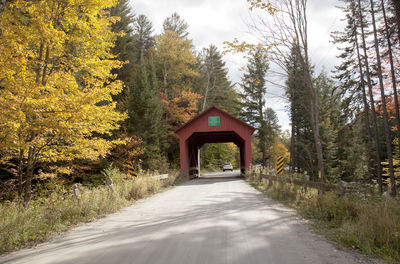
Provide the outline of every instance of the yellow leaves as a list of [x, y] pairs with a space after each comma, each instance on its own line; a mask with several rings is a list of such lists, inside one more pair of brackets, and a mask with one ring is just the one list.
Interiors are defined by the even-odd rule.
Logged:
[[240, 42], [236, 37], [232, 42], [226, 41], [223, 42], [224, 46], [224, 49], [223, 54], [232, 53], [243, 53], [245, 58], [256, 57], [260, 57], [264, 55], [262, 54], [266, 54], [268, 59], [271, 56], [268, 56], [272, 48], [278, 44], [273, 44], [268, 46], [264, 46], [262, 43], [254, 44], [248, 43], [244, 41]]
[[272, 4], [264, 0], [248, 0], [246, 1], [250, 4], [250, 8], [248, 8], [252, 11], [253, 9], [257, 9], [266, 10], [270, 15], [274, 15], [277, 11], [278, 13], [278, 9], [274, 7], [273, 6]]
[[261, 82], [258, 78], [252, 77], [248, 77], [243, 79], [245, 80], [244, 81], [248, 83], [250, 83], [256, 86], [258, 86], [262, 83]]
[[135, 171], [139, 169], [140, 161], [139, 157], [144, 154], [144, 148], [142, 145], [142, 140], [137, 137], [129, 137], [126, 135], [122, 135], [122, 139], [115, 148], [112, 149], [111, 153], [111, 157], [115, 165], [123, 172], [127, 173], [128, 169], [135, 170]]
[[168, 118], [167, 122], [173, 130], [190, 119], [194, 114], [197, 109], [196, 104], [201, 95], [191, 92], [192, 79], [200, 74], [195, 70], [196, 58], [193, 53], [192, 48], [192, 41], [181, 37], [175, 32], [167, 30], [164, 34], [156, 36], [156, 41], [154, 51], [153, 49], [158, 70], [164, 78], [163, 87], [162, 101], [164, 108]]
[[[397, 186], [400, 186], [400, 158], [396, 155], [398, 157], [394, 157], [393, 160], [393, 165], [395, 182]], [[389, 162], [387, 161], [383, 161], [385, 162], [381, 162], [382, 166], [383, 173], [382, 174], [383, 178], [383, 182], [386, 184], [391, 185], [391, 181], [389, 173]]]
[[194, 77], [198, 76], [198, 72], [194, 70], [194, 66], [197, 61], [193, 53], [192, 48], [192, 44], [191, 40], [179, 37], [177, 33], [167, 30], [164, 34], [156, 36], [155, 41], [156, 39], [154, 54], [155, 52], [155, 61], [159, 62], [159, 68], [166, 73], [167, 82], [171, 83], [176, 82], [184, 78], [190, 77]]
[[115, 111], [115, 103], [111, 102], [111, 94], [118, 94], [122, 88], [122, 82], [112, 80], [111, 70], [122, 66], [122, 62], [118, 61], [110, 52], [117, 34], [111, 32], [110, 25], [118, 19], [110, 16], [103, 10], [115, 4], [115, 0], [68, 0], [62, 1], [52, 0], [30, 1], [16, 0], [3, 12], [0, 27], [2, 31], [0, 38], [0, 76], [2, 89], [0, 89], [0, 127], [1, 149], [13, 154], [19, 149], [26, 149], [33, 145], [40, 151], [38, 158], [42, 160], [54, 161], [62, 159], [84, 158], [93, 159], [105, 154], [115, 142], [92, 136], [94, 133], [107, 134], [118, 127], [118, 123], [127, 116]]
[[[269, 58], [268, 54], [270, 53], [272, 48], [280, 44], [277, 43], [273, 43], [269, 45], [265, 46], [265, 45], [261, 43], [255, 44], [248, 43], [244, 41], [240, 42], [235, 38], [232, 42], [228, 41], [223, 42], [224, 46], [224, 50], [223, 54], [232, 53], [243, 53], [245, 58], [253, 57], [257, 54], [261, 55], [263, 53], [267, 55], [267, 58]], [[250, 10], [256, 9], [265, 10], [272, 16], [276, 14], [279, 10], [272, 5], [269, 1], [261, 0], [246, 0], [250, 5]]]
[[271, 157], [272, 162], [275, 164], [279, 156], [283, 156], [286, 163], [288, 163], [290, 159], [290, 154], [285, 146], [280, 140], [278, 137], [275, 137], [273, 145], [270, 147], [268, 151]]

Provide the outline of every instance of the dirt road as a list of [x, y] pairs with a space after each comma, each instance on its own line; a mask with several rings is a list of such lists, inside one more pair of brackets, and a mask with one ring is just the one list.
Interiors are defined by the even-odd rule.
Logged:
[[324, 238], [311, 231], [296, 215], [292, 210], [264, 197], [241, 179], [220, 177], [215, 179], [209, 177], [190, 181], [165, 192], [139, 202], [132, 206], [98, 221], [80, 226], [48, 243], [43, 244], [34, 249], [23, 250], [1, 258], [0, 263], [36, 263], [41, 264], [82, 263], [109, 264], [113, 263], [156, 264], [160, 263], [167, 264], [213, 263], [217, 264], [244, 263], [275, 264], [288, 263], [369, 263], [366, 259], [358, 254], [338, 250]]

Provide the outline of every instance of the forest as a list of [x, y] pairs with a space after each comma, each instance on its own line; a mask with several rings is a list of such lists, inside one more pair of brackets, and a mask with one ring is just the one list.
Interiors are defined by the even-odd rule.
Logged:
[[[400, 64], [400, 2], [396, 0], [341, 0], [339, 5], [345, 27], [331, 33], [331, 41], [339, 52], [338, 61], [333, 72], [318, 71], [322, 66], [311, 60], [306, 0], [247, 0], [249, 12], [255, 16], [248, 28], [260, 43], [253, 43], [232, 37], [223, 43], [223, 48], [217, 48], [219, 43], [209, 43], [206, 48], [196, 48], [190, 34], [190, 25], [176, 12], [164, 18], [161, 32], [157, 33], [151, 19], [135, 11], [135, 0], [0, 0], [0, 231], [8, 233], [0, 238], [0, 254], [15, 249], [32, 241], [44, 241], [54, 232], [64, 231], [72, 225], [114, 212], [133, 201], [155, 193], [183, 180], [179, 175], [179, 143], [174, 131], [201, 112], [215, 105], [256, 128], [252, 139], [253, 165], [275, 175], [278, 156], [285, 158], [285, 175], [328, 184], [352, 184], [356, 191], [368, 185], [370, 196], [378, 197], [371, 207], [397, 217], [400, 180], [400, 112], [399, 108]], [[232, 143], [206, 144], [201, 150], [201, 166], [203, 171], [220, 171], [224, 162], [231, 162], [236, 170], [239, 166], [238, 148]], [[290, 130], [281, 129], [276, 111], [267, 104], [268, 92], [274, 85], [283, 88], [290, 121]], [[355, 206], [344, 197], [326, 196], [326, 210], [332, 210], [320, 217], [332, 219], [362, 204], [358, 199]], [[246, 61], [242, 68], [240, 82], [231, 81], [225, 58], [226, 54], [242, 54]], [[393, 250], [389, 255], [400, 260], [398, 231], [393, 233], [378, 247]], [[148, 176], [165, 173], [172, 175], [166, 182]], [[272, 71], [279, 71], [280, 83], [271, 82]], [[394, 204], [382, 206], [381, 197], [394, 200]], [[279, 198], [291, 192], [279, 189]], [[348, 219], [358, 218], [349, 213]], [[393, 229], [400, 227], [394, 222]]]
[[[104, 183], [101, 171], [113, 166], [123, 173], [145, 171], [164, 172], [178, 168], [179, 150], [174, 130], [210, 106], [215, 105], [251, 124], [257, 129], [253, 139], [253, 163], [274, 169], [277, 156], [284, 156], [290, 173], [307, 173], [312, 179], [335, 183], [341, 181], [376, 184], [381, 192], [388, 190], [395, 197], [400, 178], [400, 156], [399, 147], [400, 125], [398, 100], [399, 64], [399, 10], [397, 1], [342, 1], [341, 9], [345, 16], [346, 27], [330, 35], [340, 53], [340, 61], [333, 73], [317, 72], [308, 54], [306, 1], [287, 1], [279, 2], [249, 1], [250, 8], [267, 13], [251, 26], [253, 34], [263, 36], [263, 43], [257, 44], [227, 40], [223, 51], [212, 45], [197, 51], [190, 38], [189, 26], [176, 12], [164, 19], [161, 34], [155, 34], [152, 22], [145, 15], [137, 14], [129, 1], [88, 1], [84, 3], [69, 0], [55, 1], [3, 1], [1, 5], [0, 35], [1, 45], [0, 79], [1, 107], [0, 121], [1, 200], [21, 197], [27, 205], [37, 189], [49, 183], [67, 185], [78, 182], [93, 186]], [[275, 111], [266, 105], [270, 64], [281, 67], [292, 131], [281, 131]], [[238, 163], [237, 147], [233, 144], [208, 144], [202, 151], [202, 166], [211, 170], [219, 169], [224, 162]], [[239, 84], [231, 82], [223, 57], [228, 52], [242, 52], [248, 61]]]

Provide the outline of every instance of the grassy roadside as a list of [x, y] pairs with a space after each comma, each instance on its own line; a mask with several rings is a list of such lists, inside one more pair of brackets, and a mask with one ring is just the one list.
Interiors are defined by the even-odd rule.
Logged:
[[390, 263], [400, 263], [400, 201], [381, 197], [373, 196], [362, 198], [349, 194], [342, 196], [332, 192], [328, 192], [320, 194], [315, 190], [309, 188], [306, 190], [300, 186], [284, 183], [275, 182], [271, 185], [268, 181], [264, 180], [260, 181], [258, 177], [249, 177], [248, 182], [254, 187], [258, 189], [271, 198], [282, 202], [294, 208], [305, 218], [314, 220], [330, 232], [325, 232], [329, 239], [337, 242], [343, 246], [359, 250], [365, 253], [374, 255], [379, 257]]
[[30, 246], [48, 240], [56, 234], [66, 230], [82, 222], [89, 222], [111, 213], [115, 212], [139, 199], [146, 197], [161, 191], [170, 186], [175, 184], [177, 174], [173, 175], [170, 174], [169, 178], [164, 180], [155, 179], [149, 175], [142, 175], [133, 179], [128, 179], [125, 174], [121, 174], [117, 169], [110, 169], [107, 174], [113, 179], [113, 191], [109, 188], [105, 186], [90, 189], [84, 187], [80, 187], [80, 197], [79, 202], [74, 196], [71, 190], [60, 190], [47, 197], [43, 197], [33, 200], [28, 208], [21, 207], [21, 203], [15, 202], [9, 202], [0, 204], [0, 255], [23, 247]]

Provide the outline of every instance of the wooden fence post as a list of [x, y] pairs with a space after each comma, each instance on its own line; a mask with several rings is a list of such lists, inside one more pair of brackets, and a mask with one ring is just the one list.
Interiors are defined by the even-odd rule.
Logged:
[[79, 185], [80, 184], [76, 183], [72, 185], [72, 189], [74, 196], [74, 197], [78, 202], [79, 204], [81, 197], [81, 193], [79, 189]]
[[108, 176], [106, 181], [107, 185], [111, 191], [112, 192], [114, 192], [113, 182], [112, 178], [109, 177]]

